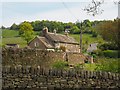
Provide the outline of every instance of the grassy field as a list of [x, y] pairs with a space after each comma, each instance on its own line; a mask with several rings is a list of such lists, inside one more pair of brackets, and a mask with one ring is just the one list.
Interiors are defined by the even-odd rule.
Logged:
[[[9, 30], [6, 29], [2, 30], [2, 38], [3, 36], [2, 40], [2, 44], [0, 41], [0, 46], [7, 44], [19, 44], [20, 46], [20, 48], [22, 48], [26, 46], [27, 44], [25, 40], [19, 36], [19, 31], [13, 30]], [[35, 35], [38, 35], [39, 33], [40, 32], [35, 32]]]
[[[104, 42], [101, 36], [96, 37], [92, 37], [92, 34], [83, 34], [82, 37], [82, 43], [85, 44], [98, 43]], [[78, 34], [71, 34], [70, 36], [74, 37], [79, 43], [80, 40], [80, 35]]]
[[3, 45], [8, 44], [19, 44], [21, 48], [25, 47], [27, 44], [25, 40], [24, 40], [20, 37], [12, 37], [10, 38], [4, 38], [2, 39], [2, 43]]
[[5, 29], [3, 30], [2, 31], [2, 37], [5, 38], [18, 37], [19, 35], [19, 31], [15, 30], [9, 30]]
[[[26, 45], [26, 41], [25, 41], [20, 37], [19, 36], [19, 31], [13, 30], [8, 30], [4, 29], [6, 30], [2, 30], [2, 37], [3, 37], [2, 41], [2, 45], [4, 45], [10, 43], [16, 43], [20, 45], [20, 47], [25, 47]], [[99, 36], [96, 38], [92, 37], [92, 35], [90, 34], [83, 34], [82, 36], [83, 38], [82, 43], [83, 41], [83, 45], [88, 45], [92, 43], [98, 43], [103, 42], [103, 39]], [[70, 36], [76, 39], [77, 42], [78, 40], [78, 43], [80, 39], [80, 35], [78, 34], [70, 34]], [[36, 33], [35, 31], [35, 36], [39, 34], [38, 30]]]

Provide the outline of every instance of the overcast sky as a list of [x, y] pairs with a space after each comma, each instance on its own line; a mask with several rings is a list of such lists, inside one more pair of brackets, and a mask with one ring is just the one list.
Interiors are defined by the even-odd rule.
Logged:
[[[38, 0], [34, 0], [34, 2], [30, 0], [29, 1], [27, 0], [23, 2], [23, 0], [17, 1], [13, 0], [9, 0], [9, 3], [8, 0], [5, 0], [1, 2], [0, 5], [2, 7], [1, 10], [2, 11], [0, 15], [2, 15], [0, 19], [0, 25], [2, 25], [6, 27], [8, 27], [12, 25], [14, 23], [18, 24], [24, 21], [28, 21], [43, 20], [61, 21], [64, 22], [76, 22], [78, 18], [79, 21], [86, 19], [92, 20], [112, 20], [116, 18], [117, 18], [118, 14], [118, 6], [113, 3], [112, 0], [110, 3], [109, 1], [104, 3], [101, 7], [104, 11], [103, 13], [94, 17], [90, 15], [89, 15], [84, 11], [82, 9], [89, 4], [91, 0], [74, 0], [74, 3], [73, 0], [65, 0], [67, 1], [61, 0], [49, 0], [49, 3], [48, 0], [44, 0], [44, 2], [39, 0], [39, 3]], [[53, 2], [50, 2], [51, 1]]]

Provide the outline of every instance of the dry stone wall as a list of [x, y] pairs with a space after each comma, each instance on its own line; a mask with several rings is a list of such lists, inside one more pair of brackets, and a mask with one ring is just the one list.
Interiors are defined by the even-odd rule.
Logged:
[[[34, 49], [3, 49], [2, 52], [2, 64], [3, 66], [7, 65], [14, 66], [18, 65], [27, 66], [25, 65], [34, 66], [39, 66], [49, 68], [53, 65], [52, 64], [58, 60], [62, 60], [65, 61], [66, 59], [66, 54], [63, 52], [57, 52], [49, 51]], [[80, 63], [84, 63], [84, 61], [86, 57], [83, 55], [79, 53], [67, 53], [67, 56], [69, 64], [73, 63], [76, 64]]]
[[19, 66], [15, 67], [5, 67], [4, 65], [2, 73], [2, 89], [5, 90], [78, 90], [81, 88], [117, 88], [114, 90], [119, 90], [120, 86], [120, 74], [116, 73], [105, 72], [101, 72], [85, 71], [81, 71], [72, 69], [68, 70], [61, 70], [51, 69], [47, 70], [39, 67], [32, 67], [28, 66], [24, 67]]

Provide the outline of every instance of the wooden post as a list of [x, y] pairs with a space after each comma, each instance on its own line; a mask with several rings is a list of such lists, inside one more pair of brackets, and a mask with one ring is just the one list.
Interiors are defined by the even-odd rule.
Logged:
[[80, 53], [82, 53], [82, 23], [81, 21], [80, 28]]

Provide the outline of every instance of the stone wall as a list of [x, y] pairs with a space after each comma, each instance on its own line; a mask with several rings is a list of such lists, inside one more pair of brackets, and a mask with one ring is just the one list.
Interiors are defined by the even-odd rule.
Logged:
[[[57, 89], [62, 90], [79, 90], [80, 88], [120, 88], [120, 74], [116, 73], [105, 72], [101, 72], [85, 71], [81, 71], [72, 69], [68, 70], [61, 70], [51, 69], [47, 70], [39, 67], [28, 67], [30, 66], [24, 67], [20, 67], [21, 66], [17, 67], [3, 67], [2, 76], [2, 86], [3, 90], [24, 90], [22, 89], [29, 90], [59, 90]], [[118, 89], [114, 89], [116, 90]]]
[[[66, 59], [66, 53], [62, 52], [56, 52], [50, 51], [31, 49], [3, 49], [2, 52], [2, 64], [3, 66], [7, 65], [14, 66], [20, 65], [25, 66], [27, 65], [32, 66], [39, 66], [49, 68], [53, 65], [52, 64], [58, 60], [62, 60], [65, 61]], [[72, 63], [73, 65], [73, 63], [75, 64], [84, 63], [84, 61], [86, 58], [85, 56], [79, 53], [67, 53], [68, 62], [71, 64]]]

